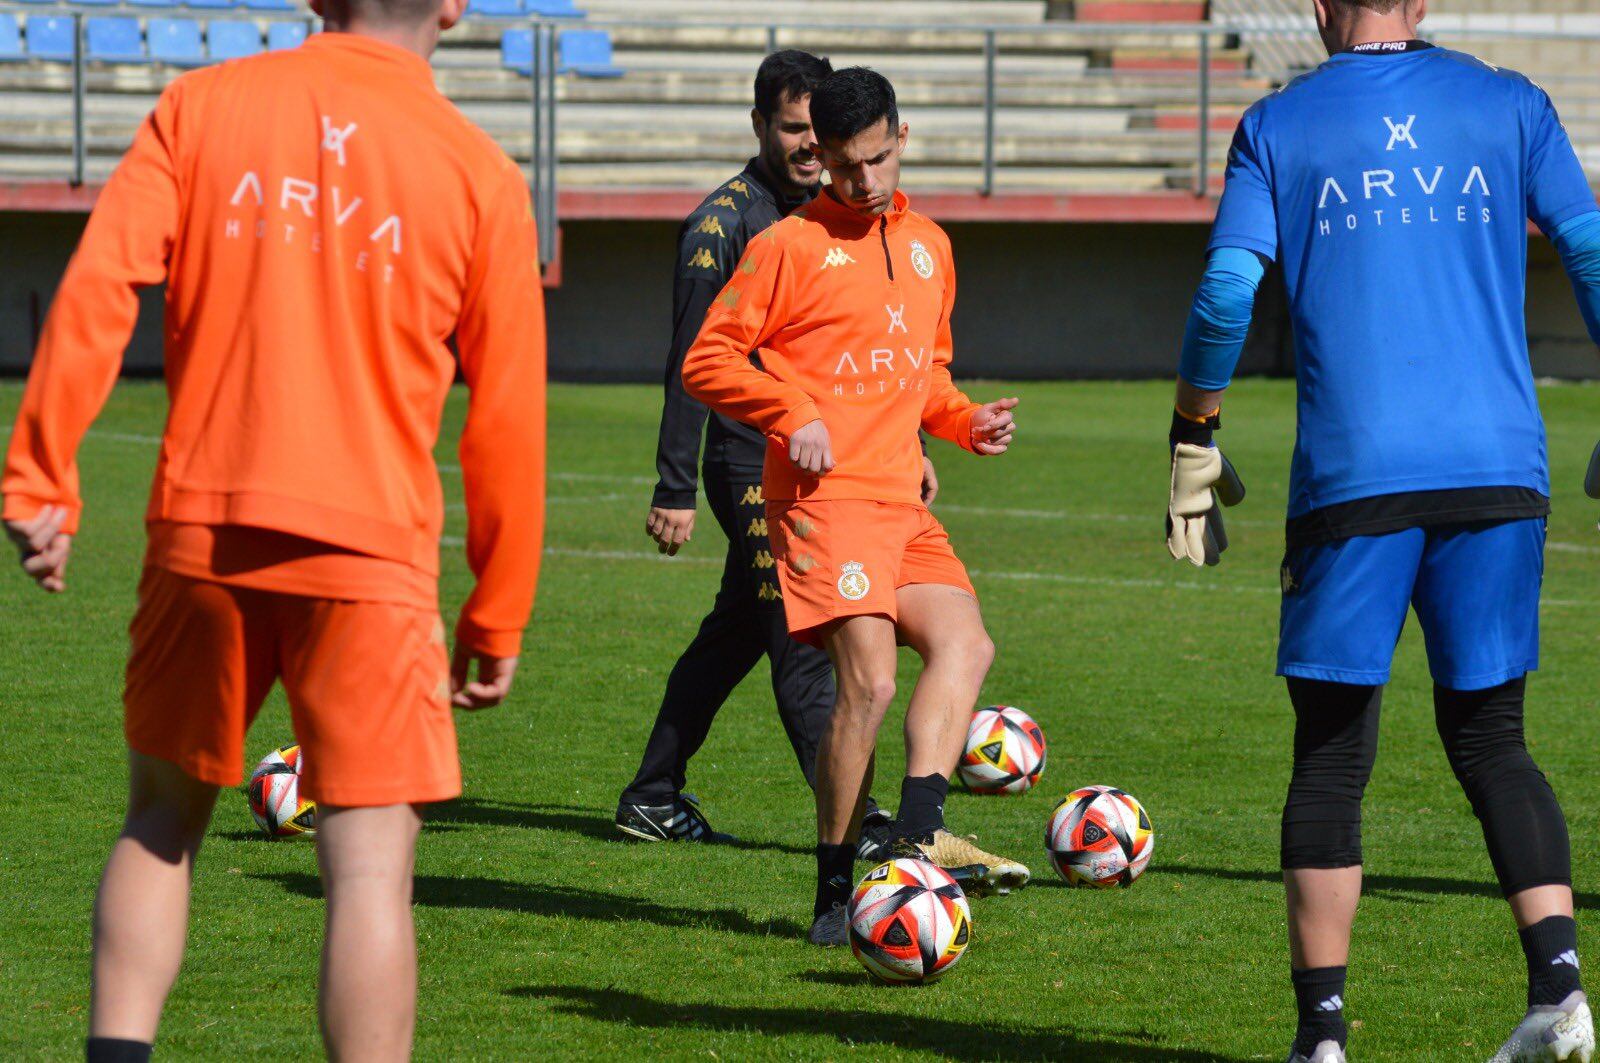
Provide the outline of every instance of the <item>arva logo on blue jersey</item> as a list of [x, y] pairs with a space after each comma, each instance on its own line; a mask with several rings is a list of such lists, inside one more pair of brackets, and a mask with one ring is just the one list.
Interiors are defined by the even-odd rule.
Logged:
[[[1466, 201], [1450, 204], [1437, 199], [1443, 184], [1445, 196], [1452, 195], [1455, 180], [1445, 183], [1446, 167], [1439, 163], [1428, 175], [1420, 165], [1408, 168], [1426, 202], [1401, 205], [1388, 202], [1400, 198], [1395, 185], [1409, 191], [1410, 180], [1394, 169], [1381, 167], [1360, 171], [1359, 185], [1349, 176], [1350, 192], [1336, 175], [1323, 178], [1316, 209], [1319, 213], [1344, 207], [1343, 217], [1318, 216], [1317, 233], [1324, 238], [1335, 232], [1419, 224], [1490, 222], [1493, 218], [1489, 206]], [[1388, 135], [1385, 151], [1391, 152], [1402, 146], [1421, 150], [1413, 131], [1418, 116], [1411, 114], [1399, 120], [1393, 116], [1381, 117]], [[1492, 197], [1483, 167], [1475, 164], [1467, 170], [1459, 191], [1460, 197]], [[1359, 194], [1359, 202], [1352, 205], [1352, 194]]]

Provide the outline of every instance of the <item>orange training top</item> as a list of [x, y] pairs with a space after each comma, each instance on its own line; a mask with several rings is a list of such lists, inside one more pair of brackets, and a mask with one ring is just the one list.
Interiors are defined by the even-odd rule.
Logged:
[[[232, 525], [276, 531], [437, 575], [443, 497], [432, 453], [457, 363], [448, 343], [453, 334], [471, 397], [459, 454], [468, 512], [467, 556], [478, 583], [462, 614], [457, 636], [479, 653], [516, 654], [532, 605], [542, 546], [546, 338], [529, 193], [517, 166], [435, 89], [428, 62], [410, 51], [356, 34], [324, 33], [291, 50], [227, 63], [185, 75], [168, 86], [103, 192], [54, 300], [39, 346], [0, 483], [6, 519], [28, 519], [45, 503], [81, 510], [74, 452], [113, 384], [137, 314], [136, 289], [166, 281], [165, 365], [170, 404], [147, 520], [178, 525]], [[164, 542], [192, 567], [204, 544], [163, 532], [151, 545], [158, 564]], [[270, 560], [293, 585], [293, 559], [275, 553]], [[326, 589], [326, 579], [309, 578], [304, 594]]]
[[[756, 426], [768, 435], [763, 492], [770, 501], [860, 499], [920, 505], [922, 466], [918, 427], [972, 451], [970, 420], [976, 406], [952, 383], [950, 317], [955, 295], [953, 257], [947, 236], [934, 222], [908, 208], [908, 197], [898, 191], [889, 212], [873, 220], [857, 214], [826, 193], [753, 239], [732, 278], [712, 306], [682, 369], [688, 392], [721, 413]], [[820, 478], [798, 470], [788, 457], [788, 437], [819, 416], [828, 428], [836, 467]], [[759, 368], [748, 356], [759, 347]]]

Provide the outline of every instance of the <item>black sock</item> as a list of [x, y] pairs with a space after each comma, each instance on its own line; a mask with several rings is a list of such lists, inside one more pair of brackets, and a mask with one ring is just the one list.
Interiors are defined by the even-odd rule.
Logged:
[[818, 844], [815, 850], [817, 865], [817, 888], [814, 909], [814, 917], [824, 914], [834, 907], [848, 905], [851, 891], [853, 867], [856, 847], [849, 844]]
[[1346, 1045], [1347, 1031], [1343, 1015], [1343, 997], [1347, 970], [1345, 966], [1292, 970], [1291, 978], [1297, 1002], [1298, 1025], [1294, 1046], [1296, 1052], [1309, 1057], [1319, 1043], [1333, 1039], [1342, 1047]]
[[103, 1037], [89, 1037], [86, 1042], [86, 1063], [147, 1063], [151, 1059], [152, 1044], [138, 1041]]
[[1573, 917], [1551, 916], [1518, 931], [1528, 967], [1528, 1007], [1560, 1004], [1570, 993], [1581, 989], [1577, 950], [1576, 926]]
[[944, 775], [934, 774], [920, 777], [905, 776], [901, 785], [901, 800], [895, 825], [895, 834], [900, 837], [922, 837], [944, 827], [943, 806], [949, 789], [949, 781]]

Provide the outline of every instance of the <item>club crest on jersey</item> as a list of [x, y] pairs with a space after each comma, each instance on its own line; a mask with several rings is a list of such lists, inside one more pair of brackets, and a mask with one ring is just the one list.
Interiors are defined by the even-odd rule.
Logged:
[[919, 240], [913, 240], [910, 245], [911, 253], [911, 262], [914, 270], [923, 279], [930, 279], [934, 271], [934, 260], [927, 248]]
[[836, 246], [828, 251], [822, 263], [821, 269], [826, 269], [830, 267], [839, 267], [856, 261], [840, 247]]
[[852, 601], [857, 601], [863, 598], [870, 592], [871, 583], [864, 571], [864, 565], [858, 562], [850, 561], [842, 565], [842, 573], [837, 584], [838, 591], [843, 598]]

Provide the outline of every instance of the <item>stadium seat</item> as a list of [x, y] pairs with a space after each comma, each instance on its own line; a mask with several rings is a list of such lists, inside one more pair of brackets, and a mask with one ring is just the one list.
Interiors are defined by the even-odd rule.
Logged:
[[16, 15], [8, 12], [2, 12], [0, 16], [0, 61], [11, 61], [26, 59], [22, 44], [20, 28]]
[[222, 10], [231, 9], [237, 6], [237, 0], [184, 0], [185, 6], [198, 9]]
[[298, 46], [306, 40], [309, 31], [306, 22], [271, 22], [267, 29], [267, 48], [272, 51], [292, 49]]
[[146, 31], [150, 56], [153, 60], [177, 66], [198, 66], [206, 63], [201, 27], [197, 21], [187, 18], [151, 18], [148, 23]]
[[523, 15], [522, 0], [469, 0], [466, 10], [467, 16], [485, 18], [519, 18]]
[[261, 30], [256, 23], [248, 21], [216, 20], [209, 23], [206, 34], [208, 56], [213, 62], [250, 56], [264, 51]]
[[73, 19], [67, 16], [41, 16], [29, 15], [26, 20], [25, 29], [27, 51], [30, 58], [50, 60], [71, 60], [75, 53], [75, 33]]
[[148, 61], [141, 25], [137, 18], [123, 16], [89, 17], [85, 27], [86, 57], [92, 61], [115, 63], [140, 63]]
[[246, 9], [265, 11], [293, 11], [298, 10], [298, 5], [291, 0], [244, 0], [243, 5]]
[[525, 5], [526, 14], [548, 18], [585, 18], [587, 13], [576, 7], [572, 0], [526, 0]]
[[125, 0], [125, 2], [133, 6], [152, 8], [169, 9], [177, 8], [181, 6], [181, 0]]
[[515, 71], [524, 75], [531, 76], [533, 67], [533, 51], [532, 32], [527, 29], [511, 29], [504, 32], [501, 41], [501, 63], [504, 68]]
[[610, 34], [603, 30], [570, 30], [560, 34], [560, 53], [558, 73], [575, 73], [581, 76], [599, 78], [612, 78], [624, 76], [625, 71], [612, 63], [612, 45]]
[[115, 6], [120, 0], [68, 0], [73, 6]]

